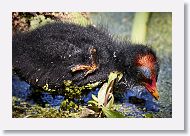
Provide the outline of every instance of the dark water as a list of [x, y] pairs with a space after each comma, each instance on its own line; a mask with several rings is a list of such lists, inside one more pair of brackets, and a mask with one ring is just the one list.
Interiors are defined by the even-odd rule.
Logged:
[[[154, 112], [153, 115], [154, 117], [163, 118], [171, 118], [172, 116], [172, 54], [172, 31], [172, 23], [171, 19], [172, 17], [171, 13], [151, 13], [149, 18], [147, 34], [147, 43], [151, 44], [153, 49], [156, 51], [157, 55], [160, 60], [160, 70], [158, 79], [157, 84], [160, 96], [160, 100], [159, 101], [155, 101], [155, 103], [159, 105], [159, 112]], [[95, 13], [90, 15], [93, 21], [96, 24], [102, 24], [106, 26], [112, 34], [116, 35], [120, 38], [125, 40], [126, 39], [130, 39], [133, 20], [135, 14], [133, 13]], [[120, 105], [123, 110], [126, 108], [131, 110], [126, 110], [126, 113], [132, 113], [131, 117], [139, 117], [143, 114], [142, 110], [138, 110], [138, 108], [134, 105], [130, 105], [122, 104], [124, 105]], [[138, 112], [133, 112], [136, 110]]]
[[[154, 13], [150, 15], [150, 20], [148, 24], [147, 42], [152, 44], [152, 48], [156, 51], [158, 56], [160, 59], [160, 70], [157, 83], [158, 88], [160, 96], [160, 100], [156, 101], [151, 97], [149, 93], [140, 87], [133, 88], [132, 91], [128, 90], [128, 93], [124, 93], [120, 98], [120, 102], [116, 100], [116, 104], [115, 108], [119, 111], [123, 112], [129, 117], [141, 118], [144, 117], [171, 118], [172, 116], [172, 70], [171, 47], [171, 14], [167, 13]], [[131, 31], [134, 15], [134, 13], [91, 13], [90, 18], [95, 25], [100, 25], [106, 26], [112, 35], [121, 40], [130, 40]], [[13, 75], [13, 95], [19, 98], [32, 104], [36, 103], [34, 99], [28, 98], [32, 94], [31, 90], [30, 85], [25, 82], [20, 80], [17, 76]], [[60, 95], [53, 96], [47, 93], [42, 93], [38, 99], [42, 103], [47, 103], [54, 107], [58, 109], [61, 103], [64, 99], [64, 96], [58, 96]], [[91, 95], [93, 94], [97, 95], [98, 89], [94, 89], [90, 93], [83, 97], [84, 103], [87, 103], [91, 99]], [[136, 103], [132, 102], [133, 96], [137, 97]], [[156, 29], [159, 28], [159, 30]]]

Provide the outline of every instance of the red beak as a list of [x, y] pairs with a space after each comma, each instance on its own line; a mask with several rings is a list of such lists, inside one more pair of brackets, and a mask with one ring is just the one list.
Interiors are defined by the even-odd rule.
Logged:
[[145, 86], [146, 88], [156, 100], [159, 100], [160, 97], [158, 92], [156, 84], [156, 80], [155, 79], [153, 80], [151, 86], [150, 84], [146, 84]]

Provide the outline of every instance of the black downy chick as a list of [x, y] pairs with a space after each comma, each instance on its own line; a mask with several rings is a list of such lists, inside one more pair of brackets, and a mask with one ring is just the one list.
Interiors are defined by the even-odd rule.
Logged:
[[122, 72], [124, 76], [119, 84], [128, 88], [134, 85], [142, 85], [157, 99], [159, 99], [159, 95], [156, 87], [156, 83], [159, 70], [159, 64], [155, 53], [149, 47], [139, 44], [135, 45], [129, 42], [123, 42], [112, 39], [114, 38], [104, 29], [95, 27], [90, 25], [85, 27], [79, 25], [68, 23], [51, 23], [36, 29], [30, 32], [20, 33], [13, 35], [12, 44], [13, 52], [13, 69], [19, 73], [28, 83], [35, 86], [42, 87], [47, 83], [51, 89], [61, 88], [64, 80], [69, 80], [78, 85], [84, 85], [88, 83], [107, 80], [109, 73], [113, 71], [117, 71]]

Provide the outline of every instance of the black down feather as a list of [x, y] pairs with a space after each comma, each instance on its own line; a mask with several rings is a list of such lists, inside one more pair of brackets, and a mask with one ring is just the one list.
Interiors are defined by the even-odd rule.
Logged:
[[[32, 85], [42, 87], [48, 82], [49, 88], [58, 88], [62, 86], [64, 80], [71, 80], [78, 85], [82, 85], [93, 82], [106, 80], [108, 76], [111, 71], [119, 71], [123, 73], [124, 77], [121, 82], [128, 82], [132, 84], [139, 83], [138, 79], [136, 75], [136, 69], [134, 65], [134, 59], [137, 54], [144, 54], [149, 53], [153, 54], [156, 58], [155, 54], [149, 47], [138, 44], [134, 45], [129, 42], [121, 42], [113, 39], [113, 37], [104, 29], [95, 27], [90, 25], [85, 27], [79, 25], [67, 23], [52, 23], [38, 28], [30, 32], [22, 33], [18, 33], [14, 35], [12, 41], [13, 67], [16, 72], [28, 82]], [[91, 54], [89, 50], [92, 48], [96, 49], [96, 61], [98, 65], [98, 69], [84, 77], [84, 71], [82, 70], [74, 72], [71, 71], [71, 68], [79, 64], [88, 65], [92, 63], [90, 58]]]

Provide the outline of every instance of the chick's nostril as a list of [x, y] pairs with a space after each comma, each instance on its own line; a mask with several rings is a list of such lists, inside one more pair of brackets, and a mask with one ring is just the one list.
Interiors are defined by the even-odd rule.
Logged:
[[158, 94], [157, 99], [160, 99], [160, 96]]

